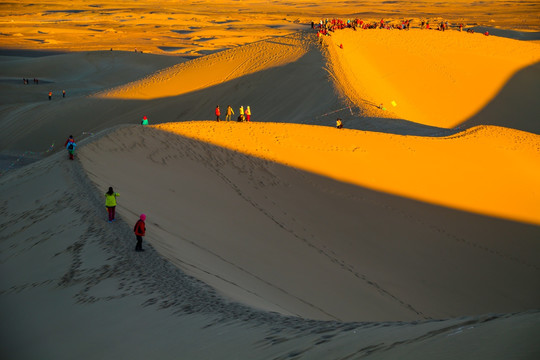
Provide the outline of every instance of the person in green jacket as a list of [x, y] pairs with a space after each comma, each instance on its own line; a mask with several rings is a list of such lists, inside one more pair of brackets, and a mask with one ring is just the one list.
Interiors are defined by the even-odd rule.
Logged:
[[109, 189], [107, 193], [105, 193], [106, 201], [106, 206], [108, 213], [108, 221], [109, 223], [113, 221], [115, 221], [115, 208], [117, 204], [116, 201], [116, 197], [120, 195], [119, 193], [114, 192], [113, 188], [109, 186]]

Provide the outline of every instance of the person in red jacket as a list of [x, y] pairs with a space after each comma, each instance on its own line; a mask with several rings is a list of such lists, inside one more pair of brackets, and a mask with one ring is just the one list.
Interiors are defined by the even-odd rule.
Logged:
[[220, 105], [216, 106], [215, 113], [217, 122], [221, 121], [220, 120], [220, 110], [219, 106]]
[[139, 251], [140, 252], [145, 250], [143, 249], [142, 248], [142, 237], [145, 236], [145, 229], [146, 231], [145, 224], [146, 214], [141, 214], [139, 219], [136, 223], [134, 227], [134, 231], [136, 236], [137, 242], [135, 249], [135, 251]]

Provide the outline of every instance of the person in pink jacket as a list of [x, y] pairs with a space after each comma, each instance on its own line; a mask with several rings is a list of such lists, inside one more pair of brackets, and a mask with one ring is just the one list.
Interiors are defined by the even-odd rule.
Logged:
[[245, 111], [246, 118], [247, 122], [250, 122], [251, 117], [251, 113], [250, 106], [247, 106], [246, 110]]

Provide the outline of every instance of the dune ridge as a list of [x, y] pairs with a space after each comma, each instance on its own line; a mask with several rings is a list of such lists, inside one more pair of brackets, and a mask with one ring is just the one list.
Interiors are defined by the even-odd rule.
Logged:
[[96, 95], [107, 98], [134, 99], [153, 99], [164, 97], [176, 96], [206, 88], [263, 70], [293, 62], [306, 53], [307, 49], [306, 41], [301, 39], [307, 36], [301, 33], [273, 37], [245, 45], [238, 49], [227, 50], [219, 53], [210, 55], [168, 68], [152, 74], [144, 79]]
[[[379, 116], [408, 120], [423, 124], [447, 128], [456, 128], [483, 108], [502, 88], [517, 71], [540, 62], [540, 45], [533, 43], [526, 43], [510, 39], [455, 31], [444, 32], [414, 29], [409, 31], [389, 30], [372, 30], [354, 31], [346, 29], [338, 31], [323, 39], [328, 47], [337, 87], [355, 104], [362, 107], [362, 115], [370, 116], [375, 113]], [[529, 110], [536, 108], [534, 103], [525, 104]], [[387, 111], [378, 111], [377, 106], [383, 106]]]
[[540, 225], [540, 199], [535, 184], [540, 183], [540, 173], [535, 165], [540, 161], [540, 154], [538, 150], [539, 136], [515, 130], [487, 126], [474, 128], [452, 136], [439, 138], [409, 137], [308, 126], [290, 124], [286, 126], [277, 123], [229, 124], [189, 122], [157, 125], [157, 128], [238, 151], [339, 180], [381, 191], [464, 210]]

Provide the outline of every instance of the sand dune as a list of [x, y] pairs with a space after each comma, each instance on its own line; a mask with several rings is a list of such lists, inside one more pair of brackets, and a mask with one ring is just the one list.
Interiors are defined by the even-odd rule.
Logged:
[[209, 87], [260, 71], [287, 64], [295, 61], [306, 53], [308, 46], [305, 40], [306, 34], [296, 34], [294, 35], [275, 37], [246, 45], [239, 49], [234, 49], [211, 55], [169, 68], [136, 82], [99, 94], [98, 96], [106, 98], [137, 99], [142, 99], [146, 100], [180, 95]]
[[537, 135], [502, 128], [488, 127], [474, 128], [451, 137], [436, 138], [410, 137], [316, 127], [291, 125], [284, 127], [280, 124], [249, 124], [237, 126], [213, 123], [192, 123], [164, 124], [157, 128], [272, 161], [346, 182], [406, 197], [455, 208], [514, 220], [540, 224], [540, 196], [535, 189], [540, 180], [540, 173], [535, 165], [540, 162]]
[[[428, 125], [449, 128], [457, 127], [485, 107], [487, 103], [497, 95], [509, 79], [518, 71], [540, 62], [540, 45], [533, 43], [526, 43], [510, 39], [453, 31], [444, 32], [423, 30], [399, 31], [374, 30], [357, 32], [348, 29], [334, 32], [331, 37], [326, 38], [333, 61], [337, 82], [343, 86], [343, 91], [353, 103], [370, 104], [365, 111], [368, 115], [378, 113], [373, 106], [382, 104], [387, 110], [380, 116], [409, 120]], [[528, 109], [537, 109], [536, 104], [530, 102], [523, 104]], [[529, 94], [531, 89], [527, 88], [522, 90], [524, 94]], [[343, 45], [343, 50], [337, 47]], [[510, 119], [506, 124], [512, 124]]]
[[[477, 313], [518, 311], [534, 307], [540, 293], [529, 284], [538, 268], [536, 259], [538, 228], [444, 209], [370, 191], [299, 171], [295, 167], [340, 177], [373, 178], [377, 183], [386, 177], [403, 189], [408, 185], [407, 174], [418, 173], [418, 178], [429, 178], [430, 171], [442, 181], [448, 175], [418, 160], [406, 160], [395, 157], [403, 150], [391, 140], [369, 139], [370, 134], [331, 131], [306, 125], [215, 123], [165, 124], [157, 128], [183, 135], [170, 135], [151, 128], [124, 128], [86, 146], [80, 154], [83, 165], [100, 189], [112, 184], [125, 194], [120, 213], [132, 222], [138, 212], [146, 212], [154, 229], [149, 241], [165, 258], [218, 289], [228, 297], [265, 309], [305, 317], [345, 320], [404, 320], [453, 317]], [[496, 169], [482, 168], [486, 179], [470, 174], [463, 185], [450, 178], [439, 186], [449, 190], [450, 197], [458, 197], [461, 191], [475, 206], [483, 202], [479, 199], [472, 200], [467, 188], [486, 187], [492, 181], [498, 194], [512, 190], [509, 178], [497, 178]], [[380, 159], [364, 166], [345, 154], [371, 156], [375, 149], [361, 149], [371, 141], [386, 145], [384, 166], [373, 166]], [[444, 140], [465, 151], [469, 136], [477, 144], [484, 137], [494, 137], [489, 130]], [[509, 200], [482, 196], [487, 202], [486, 209], [512, 208]], [[481, 159], [460, 157], [460, 165], [473, 168], [478, 162], [491, 163], [484, 154]], [[439, 159], [453, 174], [461, 172], [447, 160]], [[399, 164], [420, 162], [418, 169], [402, 169]], [[529, 178], [511, 170], [516, 182], [521, 184]], [[472, 272], [473, 268], [499, 264], [486, 272]], [[190, 139], [220, 139], [210, 146]], [[277, 160], [288, 167], [257, 159], [262, 157]], [[440, 155], [453, 150], [434, 150], [432, 143], [428, 148]], [[423, 153], [421, 144], [407, 143]], [[519, 244], [505, 242], [510, 234]], [[486, 153], [501, 158], [497, 153], [486, 149]], [[395, 174], [384, 173], [384, 169], [393, 169]], [[538, 213], [537, 209], [530, 208], [526, 213]], [[418, 187], [429, 192], [428, 184]], [[525, 196], [508, 194], [509, 199]], [[524, 153], [532, 151], [523, 143]], [[523, 186], [529, 195], [534, 189]], [[535, 207], [539, 202], [533, 199], [530, 206]]]
[[[106, 223], [101, 189], [94, 188], [78, 162], [68, 163], [62, 153], [0, 177], [2, 217], [0, 221], [1, 288], [0, 303], [3, 309], [0, 329], [6, 341], [2, 349], [3, 357], [22, 359], [45, 358], [66, 359], [79, 358], [86, 359], [115, 357], [176, 359], [180, 354], [191, 359], [238, 358], [275, 359], [293, 357], [307, 359], [358, 357], [415, 359], [436, 356], [441, 359], [476, 358], [505, 359], [509, 357], [535, 358], [539, 351], [536, 340], [539, 314], [537, 310], [523, 313], [478, 315], [445, 320], [413, 322], [356, 322], [318, 321], [260, 311], [225, 300], [209, 287], [187, 275], [147, 246], [144, 255], [133, 252], [132, 226], [125, 212], [114, 225]], [[431, 214], [440, 221], [439, 213], [420, 208], [419, 217]], [[475, 267], [473, 273], [492, 270], [491, 264]], [[498, 228], [487, 225], [490, 235], [497, 234]], [[456, 291], [462, 293], [462, 302], [466, 302], [469, 294], [461, 292], [459, 286]], [[122, 193], [121, 204], [129, 198], [128, 194]], [[372, 194], [375, 205], [380, 199], [376, 194]], [[383, 219], [378, 228], [387, 228]], [[446, 218], [455, 218], [457, 214], [447, 214]], [[477, 224], [477, 218], [466, 224]], [[317, 182], [326, 180], [314, 177]]]
[[540, 62], [520, 70], [510, 79], [496, 96], [483, 108], [477, 113], [467, 120], [462, 126], [467, 127], [483, 124], [502, 126], [521, 130], [536, 134], [540, 134], [540, 122], [536, 120], [540, 117], [540, 108], [536, 104], [536, 94], [540, 93]]
[[[263, 50], [266, 46], [277, 48], [281, 51], [292, 51], [276, 55], [275, 59], [265, 64], [270, 67], [252, 74], [253, 69], [240, 66], [247, 58], [241, 50], [236, 57], [237, 73], [223, 72], [197, 72], [200, 67], [193, 65], [172, 67], [142, 81], [155, 87], [159, 92], [171, 94], [179, 92], [184, 94], [151, 100], [143, 99], [118, 99], [99, 96], [70, 96], [70, 88], [60, 81], [55, 83], [58, 89], [65, 85], [69, 101], [47, 101], [47, 91], [40, 84], [37, 91], [35, 87], [13, 86], [13, 94], [24, 97], [28, 91], [38, 92], [41, 99], [26, 108], [17, 106], [15, 111], [7, 106], [1, 116], [5, 129], [0, 135], [0, 142], [4, 151], [25, 150], [39, 151], [47, 148], [53, 143], [62, 143], [70, 133], [78, 139], [86, 137], [86, 133], [95, 133], [117, 124], [136, 123], [145, 115], [154, 123], [187, 120], [207, 120], [213, 118], [215, 106], [219, 103], [224, 111], [228, 103], [232, 105], [237, 115], [240, 104], [251, 106], [254, 121], [271, 121], [278, 118], [285, 122], [313, 123], [333, 125], [335, 118], [321, 115], [343, 107], [341, 100], [336, 95], [332, 83], [328, 78], [327, 72], [322, 66], [324, 58], [316, 46], [313, 37], [299, 36], [289, 41], [302, 42], [297, 49], [276, 43], [272, 38], [265, 41], [268, 45], [261, 43], [248, 46], [247, 54], [254, 49]], [[135, 72], [129, 68], [115, 68], [109, 52], [102, 52], [95, 56], [100, 59], [99, 67], [112, 67], [117, 70], [117, 76], [124, 76], [128, 79], [136, 73], [144, 79], [145, 71]], [[204, 65], [212, 68], [220, 66], [220, 62], [227, 60], [231, 53], [225, 52], [210, 56], [209, 60], [195, 60], [195, 64]], [[196, 83], [183, 82], [184, 76], [196, 77], [198, 81], [220, 82], [209, 87], [189, 92], [200, 85]], [[153, 64], [152, 56], [147, 54], [126, 53], [126, 57], [140, 57], [139, 66]], [[310, 49], [295, 61], [275, 66], [289, 55], [302, 52]], [[126, 85], [118, 89], [136, 92], [135, 82], [126, 81]], [[175, 72], [181, 70], [174, 78], [162, 77], [163, 72]], [[166, 69], [165, 63], [154, 63]], [[81, 80], [80, 85], [87, 84]]]

